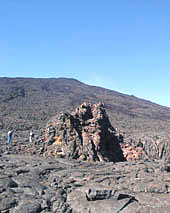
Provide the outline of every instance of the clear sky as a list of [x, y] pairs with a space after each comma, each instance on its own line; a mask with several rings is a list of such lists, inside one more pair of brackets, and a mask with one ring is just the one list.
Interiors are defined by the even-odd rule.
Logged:
[[102, 87], [149, 100], [170, 107], [170, 1], [168, 0], [4, 0], [0, 2], [0, 77], [40, 77], [44, 78], [55, 77], [65, 77], [74, 78], [88, 84]]

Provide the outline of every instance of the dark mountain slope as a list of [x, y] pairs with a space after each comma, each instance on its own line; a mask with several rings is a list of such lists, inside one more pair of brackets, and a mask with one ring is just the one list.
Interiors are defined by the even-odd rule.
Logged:
[[52, 116], [62, 111], [71, 111], [80, 104], [85, 101], [88, 101], [93, 103], [100, 102], [104, 102], [106, 107], [107, 112], [114, 127], [118, 127], [120, 130], [125, 131], [127, 136], [135, 134], [139, 135], [148, 134], [155, 135], [164, 132], [168, 133], [170, 129], [170, 108], [161, 106], [154, 103], [131, 96], [123, 94], [110, 90], [99, 87], [86, 85], [74, 79], [60, 78], [52, 79], [14, 78], [0, 78], [0, 127], [4, 129], [11, 127], [20, 130], [27, 130], [31, 128], [38, 129], [42, 128], [48, 119]]

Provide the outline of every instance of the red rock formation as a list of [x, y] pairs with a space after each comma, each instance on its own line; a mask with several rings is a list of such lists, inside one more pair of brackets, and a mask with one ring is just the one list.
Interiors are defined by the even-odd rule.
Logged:
[[97, 161], [121, 161], [125, 160], [123, 153], [120, 146], [120, 139], [118, 135], [116, 135], [116, 130], [112, 126], [106, 113], [103, 103], [93, 104], [85, 102], [73, 112], [71, 114], [67, 113], [62, 114], [59, 116], [51, 119], [48, 123], [45, 132], [44, 139], [45, 137], [46, 149], [44, 155], [59, 155], [65, 157], [76, 159], [88, 160]]
[[142, 147], [134, 147], [128, 144], [121, 144], [121, 149], [122, 147], [123, 154], [127, 161], [135, 161], [145, 159], [147, 158], [148, 160], [148, 158], [145, 153]]

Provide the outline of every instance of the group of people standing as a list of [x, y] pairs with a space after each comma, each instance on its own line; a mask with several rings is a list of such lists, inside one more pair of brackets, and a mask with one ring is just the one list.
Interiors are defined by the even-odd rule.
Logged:
[[[14, 132], [14, 130], [9, 130], [8, 133], [8, 144], [10, 144], [12, 139], [12, 136]], [[34, 135], [33, 131], [30, 131], [29, 136], [29, 142], [32, 142], [33, 141]]]

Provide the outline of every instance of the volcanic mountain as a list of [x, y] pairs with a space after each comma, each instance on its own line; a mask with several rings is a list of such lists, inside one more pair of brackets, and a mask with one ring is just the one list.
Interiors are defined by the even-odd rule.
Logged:
[[138, 98], [132, 95], [123, 94], [115, 91], [100, 87], [90, 86], [75, 79], [67, 78], [51, 78], [47, 79], [39, 78], [8, 78], [4, 77], [0, 79], [0, 127], [4, 132], [9, 128], [13, 128], [18, 131], [27, 131], [31, 129], [37, 130], [41, 130], [49, 119], [53, 116], [61, 112], [70, 112], [83, 102], [87, 102], [94, 103], [103, 102], [112, 125], [124, 134], [124, 140], [131, 142], [142, 140], [143, 137], [147, 138], [156, 137], [156, 140], [164, 140], [165, 136], [168, 141], [170, 129], [170, 108], [158, 105], [149, 101]]

